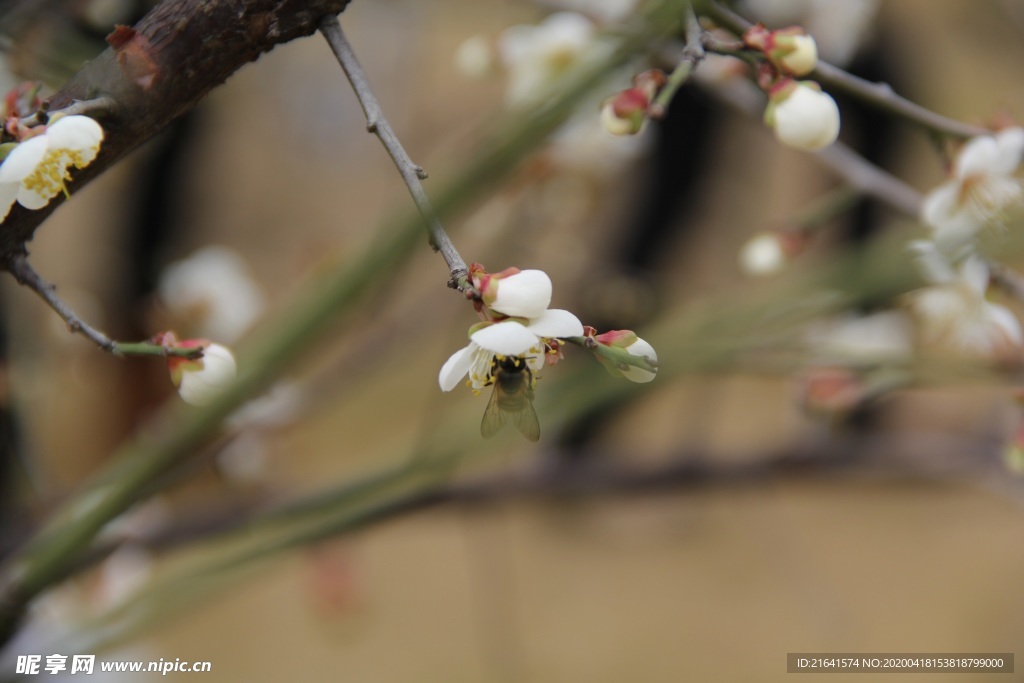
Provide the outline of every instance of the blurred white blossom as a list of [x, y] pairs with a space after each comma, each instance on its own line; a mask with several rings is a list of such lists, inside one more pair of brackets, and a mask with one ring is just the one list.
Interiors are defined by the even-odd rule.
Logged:
[[183, 260], [170, 264], [161, 275], [158, 286], [159, 295], [163, 304], [173, 317], [184, 322], [189, 334], [216, 339], [226, 343], [234, 343], [263, 312], [264, 298], [258, 286], [250, 276], [242, 258], [234, 251], [222, 246], [209, 246], [200, 250]]
[[535, 103], [543, 98], [548, 87], [577, 63], [591, 45], [595, 34], [594, 24], [583, 15], [572, 12], [556, 12], [537, 25], [517, 25], [507, 28], [501, 35], [498, 42], [498, 51], [502, 62], [508, 73], [508, 84], [506, 92], [506, 103], [511, 106], [522, 106]]
[[1004, 211], [1024, 198], [1021, 182], [1013, 176], [1024, 153], [1024, 128], [1013, 127], [994, 135], [974, 138], [964, 145], [953, 164], [952, 177], [927, 195], [922, 205], [921, 218], [933, 231], [933, 238], [944, 249], [951, 250], [969, 243], [982, 228], [1001, 219]]
[[911, 249], [917, 254], [919, 270], [932, 285], [909, 294], [911, 309], [918, 321], [921, 340], [926, 344], [951, 351], [986, 356], [998, 355], [1022, 344], [1024, 337], [1020, 324], [1011, 311], [1005, 307], [988, 301], [985, 296], [989, 280], [988, 267], [980, 257], [972, 254], [956, 266], [949, 264], [942, 253], [933, 243], [921, 241], [912, 244]]

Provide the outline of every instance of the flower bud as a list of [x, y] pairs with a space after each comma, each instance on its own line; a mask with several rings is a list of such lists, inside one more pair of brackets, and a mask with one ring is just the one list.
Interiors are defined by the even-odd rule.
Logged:
[[817, 150], [832, 144], [837, 138], [840, 126], [840, 115], [835, 101], [814, 82], [785, 79], [772, 88], [764, 117], [765, 123], [774, 129], [777, 139], [784, 144], [799, 149], [810, 151]]
[[471, 272], [474, 282], [481, 294], [483, 301], [490, 309], [503, 315], [513, 317], [536, 318], [546, 311], [551, 301], [552, 293], [552, 284], [548, 275], [540, 270], [520, 270], [513, 268], [495, 274], [487, 274], [481, 270]]
[[599, 354], [595, 354], [599, 361], [613, 374], [640, 383], [647, 383], [655, 378], [657, 366], [657, 354], [653, 347], [646, 341], [638, 337], [632, 330], [613, 330], [593, 337], [596, 342], [603, 345], [624, 350], [631, 355], [644, 358], [653, 370], [646, 369], [624, 363], [618, 363]]
[[648, 96], [641, 88], [635, 87], [621, 92], [605, 101], [601, 111], [601, 121], [605, 129], [611, 134], [623, 136], [639, 133], [647, 119], [650, 100]]
[[796, 26], [771, 31], [759, 24], [748, 31], [743, 38], [744, 42], [748, 47], [762, 52], [770, 63], [782, 74], [797, 76], [805, 76], [816, 68], [818, 57], [816, 42], [802, 27]]
[[806, 233], [783, 231], [764, 231], [755, 235], [746, 242], [740, 250], [739, 260], [742, 271], [749, 276], [767, 276], [780, 272], [790, 261], [801, 253], [806, 247], [808, 240]]
[[626, 347], [625, 350], [632, 355], [645, 358], [648, 362], [655, 370], [651, 371], [632, 365], [623, 370], [623, 375], [628, 379], [634, 382], [643, 383], [649, 382], [654, 379], [656, 375], [657, 355], [652, 345], [643, 339], [638, 337], [635, 342]]
[[234, 380], [237, 372], [236, 362], [230, 350], [223, 346], [203, 340], [186, 340], [176, 344], [177, 348], [189, 348], [202, 347], [203, 355], [200, 359], [191, 360], [180, 357], [168, 357], [168, 366], [172, 381], [177, 388], [180, 396], [188, 404], [199, 407], [209, 405], [222, 390]]

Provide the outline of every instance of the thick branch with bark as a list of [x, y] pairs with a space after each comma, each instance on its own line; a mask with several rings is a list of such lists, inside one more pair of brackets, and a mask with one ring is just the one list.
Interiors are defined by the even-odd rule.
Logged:
[[[90, 62], [48, 101], [49, 110], [59, 110], [78, 101], [108, 96], [117, 104], [98, 117], [107, 135], [98, 158], [68, 183], [69, 192], [76, 191], [197, 104], [204, 96], [244, 65], [280, 44], [315, 33], [322, 17], [342, 12], [350, 0], [165, 0], [131, 29], [121, 27], [108, 37], [111, 47]], [[36, 228], [64, 201], [58, 196], [45, 208], [34, 212], [15, 205], [0, 231], [0, 262], [8, 263], [23, 253]]]

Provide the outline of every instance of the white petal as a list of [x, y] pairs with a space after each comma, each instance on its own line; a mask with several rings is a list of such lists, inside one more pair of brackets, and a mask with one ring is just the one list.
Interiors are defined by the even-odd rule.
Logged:
[[999, 149], [995, 139], [989, 135], [974, 138], [964, 145], [957, 158], [954, 167], [956, 177], [962, 179], [977, 174], [986, 174], [991, 172], [997, 164], [999, 159]]
[[943, 284], [955, 281], [956, 275], [952, 268], [935, 243], [928, 240], [916, 240], [908, 243], [908, 249], [915, 257], [915, 265], [925, 280], [932, 284]]
[[1019, 165], [1024, 154], [1024, 128], [1014, 127], [1003, 130], [995, 136], [998, 149], [998, 153], [993, 172], [1003, 175], [1011, 175]]
[[785, 144], [802, 150], [817, 150], [829, 145], [837, 138], [840, 126], [840, 117], [838, 107], [830, 95], [799, 83], [789, 96], [774, 107], [774, 127], [777, 138]]
[[263, 295], [257, 283], [250, 277], [244, 260], [234, 251], [221, 246], [207, 246], [183, 260], [172, 263], [161, 273], [158, 289], [161, 300], [173, 315], [190, 323], [191, 333], [229, 343], [238, 339], [260, 315], [264, 307]]
[[470, 369], [473, 358], [474, 343], [453, 353], [442, 367], [439, 374], [439, 384], [442, 391], [450, 391], [457, 386], [462, 378], [466, 376]]
[[543, 46], [548, 50], [583, 50], [594, 34], [594, 26], [592, 22], [580, 13], [562, 11], [551, 14], [538, 28]]
[[741, 267], [746, 274], [752, 276], [763, 276], [773, 274], [781, 271], [787, 263], [787, 257], [780, 240], [775, 233], [765, 232], [754, 236], [745, 243], [739, 252], [739, 262]]
[[211, 344], [204, 349], [204, 354], [201, 360], [202, 368], [198, 370], [187, 370], [182, 373], [181, 383], [178, 388], [178, 392], [183, 400], [193, 406], [202, 407], [211, 403], [221, 392], [228, 385], [233, 381], [237, 373], [237, 368], [235, 360], [232, 354], [227, 348], [217, 344]]
[[933, 227], [937, 227], [949, 219], [956, 209], [961, 186], [957, 180], [951, 180], [940, 185], [926, 195], [921, 205], [921, 220], [926, 224]]
[[497, 354], [507, 356], [521, 356], [540, 343], [539, 338], [520, 323], [512, 321], [505, 321], [480, 329], [471, 336], [471, 340], [482, 348]]
[[982, 297], [987, 289], [989, 281], [989, 271], [987, 265], [980, 257], [972, 255], [961, 265], [960, 269], [961, 277], [968, 287], [980, 297]]
[[80, 153], [80, 158], [84, 165], [94, 159], [104, 135], [102, 128], [94, 119], [86, 116], [76, 115], [63, 117], [47, 127], [46, 135], [49, 139], [52, 148]]
[[545, 311], [539, 316], [530, 320], [526, 328], [537, 336], [545, 338], [583, 336], [583, 326], [579, 319], [569, 311], [558, 309], [550, 309]]
[[19, 144], [12, 150], [0, 166], [0, 185], [12, 183], [19, 183], [33, 173], [46, 154], [49, 143], [45, 135], [40, 135]]
[[1024, 336], [1019, 322], [1010, 310], [1000, 305], [986, 302], [986, 315], [991, 325], [1017, 345], [1024, 343]]
[[[657, 355], [652, 345], [641, 338], [639, 338], [625, 350], [632, 355], [646, 358], [654, 364], [657, 364]], [[634, 366], [629, 366], [625, 369], [621, 369], [623, 376], [628, 379], [635, 382], [644, 383], [649, 382], [655, 378], [656, 373]]]
[[552, 284], [548, 274], [539, 270], [525, 270], [497, 281], [497, 291], [494, 301], [488, 306], [493, 310], [508, 316], [532, 318], [539, 316], [548, 308], [552, 294]]

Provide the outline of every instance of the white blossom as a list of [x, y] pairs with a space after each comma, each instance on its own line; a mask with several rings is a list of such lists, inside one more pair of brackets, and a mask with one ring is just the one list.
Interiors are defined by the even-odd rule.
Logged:
[[818, 58], [818, 53], [815, 39], [808, 35], [799, 35], [786, 38], [791, 44], [792, 51], [778, 60], [789, 73], [799, 76], [807, 75], [817, 66]]
[[838, 107], [832, 97], [818, 88], [816, 84], [805, 82], [791, 82], [772, 96], [765, 114], [765, 121], [773, 129], [778, 140], [784, 144], [799, 149], [810, 151], [817, 150], [832, 144], [837, 138], [840, 127], [840, 116]]
[[1024, 128], [1009, 128], [993, 136], [980, 136], [969, 141], [961, 150], [953, 166], [952, 178], [929, 193], [922, 204], [921, 218], [933, 231], [933, 238], [945, 249], [963, 245], [973, 239], [979, 230], [991, 223], [1000, 219], [1005, 209], [1024, 199], [1021, 182], [1013, 176], [1024, 153]]
[[234, 379], [237, 373], [236, 362], [230, 350], [218, 344], [209, 344], [203, 348], [203, 357], [196, 360], [188, 360], [181, 358], [169, 358], [168, 362], [172, 369], [172, 378], [177, 386], [179, 394], [186, 403], [199, 407], [209, 405]]
[[84, 168], [97, 156], [104, 132], [95, 120], [85, 116], [76, 115], [63, 117], [48, 126], [44, 132], [17, 145], [0, 164], [0, 221], [4, 220], [15, 202], [29, 209], [36, 210], [43, 208], [58, 194], [65, 190], [65, 181], [70, 178], [69, 167]]
[[809, 329], [805, 338], [808, 349], [817, 362], [846, 364], [858, 362], [881, 362], [906, 360], [912, 354], [911, 333], [911, 322], [905, 312], [900, 310], [887, 310], [869, 314], [848, 313], [816, 322]]
[[189, 326], [188, 333], [213, 338], [229, 343], [236, 341], [262, 313], [264, 306], [264, 297], [258, 286], [251, 277], [243, 259], [234, 251], [222, 246], [208, 246], [186, 258], [171, 264], [161, 273], [158, 290], [161, 301], [174, 318], [184, 321]]
[[538, 102], [549, 85], [575, 65], [592, 43], [595, 31], [593, 23], [583, 15], [572, 12], [555, 12], [538, 25], [516, 25], [505, 30], [499, 38], [498, 49], [502, 61], [508, 72], [507, 103], [511, 106], [520, 106]]
[[744, 244], [739, 253], [739, 260], [741, 268], [748, 276], [763, 276], [770, 275], [780, 272], [786, 265], [788, 258], [779, 236], [771, 232], [763, 232], [753, 237]]
[[918, 320], [922, 342], [953, 351], [989, 356], [1022, 344], [1024, 337], [1020, 324], [1010, 310], [1000, 305], [989, 302], [985, 297], [989, 278], [988, 268], [982, 258], [972, 254], [955, 268], [947, 263], [937, 247], [927, 242], [915, 242], [910, 246], [918, 256], [918, 263], [923, 275], [932, 285], [910, 294], [910, 306]]
[[538, 270], [524, 270], [512, 275], [492, 280], [492, 289], [484, 294], [484, 300], [492, 310], [507, 316], [533, 318], [541, 315], [548, 309], [552, 296], [552, 284], [550, 278], [545, 272]]
[[470, 334], [470, 344], [456, 352], [443, 365], [439, 374], [439, 385], [443, 391], [451, 391], [468, 374], [472, 388], [479, 389], [486, 386], [490, 378], [493, 361], [496, 356], [524, 358], [532, 372], [537, 372], [544, 366], [545, 340], [549, 339], [583, 335], [583, 325], [573, 313], [559, 309], [544, 310], [539, 316], [523, 321], [508, 319], [481, 328]]
[[474, 35], [463, 41], [456, 50], [455, 57], [455, 66], [460, 73], [471, 78], [482, 78], [490, 72], [493, 64], [493, 52], [490, 44], [484, 36]]

